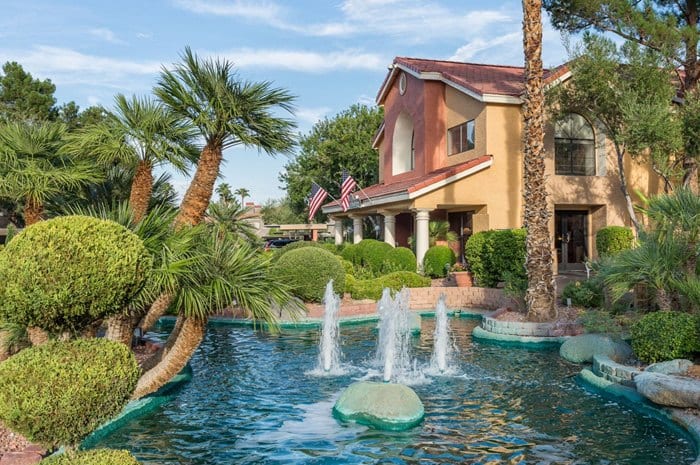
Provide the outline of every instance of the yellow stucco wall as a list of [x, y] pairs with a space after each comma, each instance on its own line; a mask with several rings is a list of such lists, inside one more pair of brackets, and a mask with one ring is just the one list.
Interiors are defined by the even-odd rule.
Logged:
[[446, 141], [441, 158], [443, 166], [449, 166], [461, 163], [475, 157], [485, 154], [486, 150], [487, 130], [485, 104], [449, 86], [445, 86], [445, 103], [446, 107], [445, 111], [446, 125], [448, 129], [470, 120], [475, 120], [475, 148], [467, 151], [447, 156], [449, 148]]

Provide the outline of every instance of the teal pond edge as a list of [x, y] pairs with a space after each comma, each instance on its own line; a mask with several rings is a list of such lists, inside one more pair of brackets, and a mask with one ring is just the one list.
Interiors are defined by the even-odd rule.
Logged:
[[615, 383], [598, 376], [589, 369], [585, 367], [575, 378], [576, 382], [585, 389], [609, 399], [623, 404], [643, 414], [656, 419], [681, 436], [685, 437], [693, 446], [696, 456], [693, 465], [700, 465], [700, 417], [687, 413], [680, 409], [673, 409], [660, 406], [651, 402], [632, 388]]
[[88, 449], [93, 447], [101, 440], [133, 419], [139, 418], [155, 410], [172, 399], [174, 395], [178, 390], [192, 379], [193, 374], [191, 366], [188, 364], [182, 371], [157, 391], [140, 399], [129, 402], [118, 416], [106, 422], [88, 436], [81, 444], [80, 449]]
[[536, 349], [551, 349], [559, 346], [568, 339], [568, 336], [554, 337], [521, 336], [495, 333], [485, 330], [480, 326], [476, 326], [472, 332], [472, 338], [480, 342], [486, 342], [511, 347], [516, 347]]

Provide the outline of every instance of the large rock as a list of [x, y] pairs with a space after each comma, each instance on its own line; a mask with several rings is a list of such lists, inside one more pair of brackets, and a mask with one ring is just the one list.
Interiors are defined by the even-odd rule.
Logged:
[[383, 430], [404, 430], [415, 426], [421, 422], [424, 416], [424, 408], [422, 402], [414, 391], [407, 386], [399, 384], [361, 381], [350, 385], [342, 394], [333, 408], [333, 414], [345, 421], [352, 421]]
[[635, 377], [634, 379], [638, 392], [653, 402], [661, 405], [685, 408], [700, 408], [700, 381], [696, 379], [660, 373], [648, 372], [643, 372]]
[[677, 359], [668, 361], [655, 363], [648, 366], [644, 371], [650, 372], [667, 374], [671, 375], [674, 374], [682, 374], [688, 371], [688, 369], [694, 364], [690, 360], [682, 359]]
[[569, 338], [560, 346], [560, 356], [565, 359], [574, 363], [592, 363], [594, 355], [603, 355], [616, 362], [623, 362], [630, 358], [633, 352], [630, 346], [624, 342], [617, 341], [608, 336], [599, 334], [585, 334]]

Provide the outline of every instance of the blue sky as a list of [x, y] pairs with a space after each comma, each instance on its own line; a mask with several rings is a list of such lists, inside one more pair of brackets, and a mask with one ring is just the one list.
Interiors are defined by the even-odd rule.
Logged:
[[[73, 100], [83, 107], [98, 103], [110, 108], [115, 93], [147, 95], [155, 82], [161, 67], [173, 64], [187, 44], [200, 55], [225, 57], [236, 64], [241, 78], [248, 80], [269, 80], [297, 95], [295, 116], [300, 134], [308, 132], [316, 120], [336, 114], [356, 102], [372, 104], [394, 55], [500, 64], [521, 65], [521, 1], [504, 0], [297, 0], [153, 0], [129, 1], [4, 0], [0, 28], [0, 62], [17, 61], [36, 77], [51, 79], [56, 85], [58, 103]], [[256, 202], [283, 196], [277, 176], [286, 161], [284, 155], [273, 158], [242, 148], [226, 151], [222, 179], [235, 188], [244, 187], [250, 190]], [[559, 33], [545, 23], [543, 58], [545, 66], [559, 65], [567, 56]], [[177, 176], [176, 187], [182, 192], [188, 180]]]

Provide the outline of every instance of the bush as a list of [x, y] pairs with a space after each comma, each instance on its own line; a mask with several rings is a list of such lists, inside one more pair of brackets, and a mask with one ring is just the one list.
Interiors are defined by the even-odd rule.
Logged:
[[6, 426], [31, 440], [51, 448], [60, 445], [74, 446], [104, 422], [119, 413], [130, 398], [140, 375], [140, 370], [131, 351], [122, 344], [102, 339], [79, 339], [67, 342], [53, 341], [40, 346], [25, 349], [0, 364], [0, 419]]
[[274, 249], [274, 254], [271, 261], [276, 261], [280, 258], [285, 254], [293, 250], [298, 250], [296, 249], [311, 247], [324, 248], [320, 243], [312, 241], [298, 241], [292, 242], [278, 249]]
[[639, 359], [645, 362], [652, 363], [680, 358], [687, 358], [695, 352], [700, 351], [700, 332], [697, 317], [685, 313], [668, 311], [660, 311], [647, 314], [631, 328], [632, 348]]
[[334, 243], [328, 242], [324, 242], [319, 245], [324, 249], [336, 255], [341, 256], [339, 246], [336, 246]]
[[629, 227], [615, 226], [609, 226], [600, 229], [596, 235], [596, 246], [599, 257], [613, 256], [623, 250], [631, 249], [634, 237], [632, 231]]
[[506, 276], [510, 274], [512, 279], [525, 279], [525, 247], [526, 231], [522, 229], [507, 229], [505, 230], [497, 230], [485, 231], [473, 234], [467, 242], [465, 253], [469, 267], [479, 285], [486, 287], [495, 287], [499, 282], [506, 281]]
[[139, 465], [139, 462], [131, 455], [129, 451], [124, 450], [102, 449], [95, 449], [93, 450], [83, 451], [76, 453], [72, 453], [68, 452], [63, 454], [49, 457], [41, 461], [39, 465]]
[[405, 271], [398, 271], [374, 279], [358, 280], [353, 277], [348, 282], [346, 289], [354, 299], [368, 299], [379, 300], [384, 288], [388, 288], [397, 291], [403, 288], [424, 287], [430, 286], [430, 279], [413, 272]]
[[393, 249], [393, 247], [387, 243], [373, 239], [364, 239], [357, 244], [357, 253], [359, 260], [358, 264], [371, 270], [373, 274], [377, 275], [381, 273], [383, 265], [386, 260], [388, 255]]
[[292, 292], [305, 301], [318, 302], [322, 301], [328, 279], [333, 279], [334, 292], [342, 294], [345, 288], [345, 270], [339, 258], [327, 251], [319, 247], [303, 247], [288, 252], [281, 256], [277, 262], [272, 265], [271, 271], [278, 280], [290, 286]]
[[597, 310], [589, 310], [584, 312], [578, 319], [587, 333], [607, 334], [616, 337], [621, 337], [629, 333], [629, 329], [635, 320], [629, 316], [637, 314], [615, 314], [611, 311]]
[[392, 248], [386, 255], [382, 268], [383, 273], [388, 273], [396, 271], [408, 271], [415, 272], [417, 268], [416, 256], [410, 249], [403, 247]]
[[347, 244], [341, 252], [341, 257], [344, 259], [349, 261], [355, 265], [360, 265], [361, 259], [360, 261], [359, 249], [357, 244]]
[[575, 281], [567, 283], [563, 290], [561, 295], [563, 304], [567, 304], [567, 298], [570, 298], [572, 306], [588, 308], [598, 308], [602, 306], [604, 297], [603, 294], [603, 290], [599, 284], [600, 283], [590, 279], [585, 281]]
[[135, 294], [142, 288], [153, 262], [140, 238], [115, 222], [80, 216], [67, 216], [40, 222], [27, 228], [10, 242], [0, 254], [0, 319], [27, 327], [34, 326], [56, 333], [68, 331], [78, 332], [95, 321], [115, 314], [124, 309]]
[[423, 260], [423, 271], [425, 275], [436, 278], [445, 277], [449, 268], [455, 263], [456, 259], [454, 252], [448, 246], [433, 246], [428, 249]]
[[345, 271], [346, 275], [354, 275], [354, 265], [349, 261], [341, 258], [340, 260], [343, 267]]

